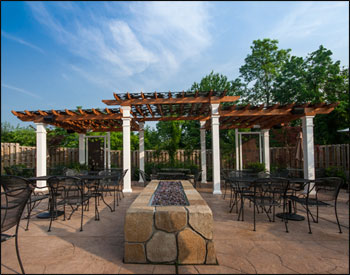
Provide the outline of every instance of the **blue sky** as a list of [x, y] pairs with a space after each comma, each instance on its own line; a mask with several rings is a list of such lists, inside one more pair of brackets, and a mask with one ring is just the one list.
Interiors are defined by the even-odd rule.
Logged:
[[1, 122], [7, 121], [14, 125], [29, 126], [12, 115], [11, 110], [39, 110], [74, 108], [79, 105], [85, 108], [106, 108], [101, 99], [113, 99], [113, 92], [120, 93], [129, 92], [180, 91], [189, 89], [194, 81], [198, 82], [212, 71], [224, 74], [230, 81], [239, 76], [239, 67], [243, 65], [253, 40], [267, 38], [278, 39], [280, 48], [291, 48], [291, 54], [304, 57], [317, 49], [321, 44], [332, 51], [334, 60], [340, 60], [342, 66], [349, 67], [349, 5], [347, 1], [281, 2], [251, 2], [1, 2]]

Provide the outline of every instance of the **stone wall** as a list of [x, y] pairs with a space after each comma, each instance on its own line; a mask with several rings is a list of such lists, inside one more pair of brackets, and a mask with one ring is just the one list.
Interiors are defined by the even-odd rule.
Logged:
[[124, 229], [125, 244], [124, 251], [124, 263], [168, 263], [189, 264], [217, 264], [216, 256], [213, 241], [213, 220], [212, 211], [197, 191], [193, 187], [189, 181], [181, 181], [190, 206], [150, 206], [150, 200], [159, 183], [157, 179], [149, 183], [132, 204], [127, 211], [125, 220]]

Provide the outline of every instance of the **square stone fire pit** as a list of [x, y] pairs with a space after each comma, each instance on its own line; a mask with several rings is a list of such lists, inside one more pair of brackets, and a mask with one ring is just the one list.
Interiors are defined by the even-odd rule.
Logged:
[[151, 206], [151, 199], [160, 181], [155, 179], [148, 184], [131, 205], [126, 213], [124, 228], [124, 236], [125, 240], [124, 253], [124, 263], [167, 263], [190, 264], [217, 264], [216, 256], [212, 239], [213, 235], [213, 220], [212, 211], [201, 196], [189, 181], [181, 181], [189, 205], [177, 206]]

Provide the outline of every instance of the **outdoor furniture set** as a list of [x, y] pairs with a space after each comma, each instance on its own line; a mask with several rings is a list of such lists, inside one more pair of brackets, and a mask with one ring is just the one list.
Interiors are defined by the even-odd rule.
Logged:
[[[122, 191], [122, 182], [127, 170], [123, 170], [121, 174], [114, 171], [103, 171], [96, 174], [90, 175], [86, 172], [72, 175], [46, 176], [28, 178], [12, 175], [1, 175], [1, 242], [8, 240], [15, 236], [16, 251], [18, 260], [22, 273], [24, 272], [18, 249], [18, 229], [23, 213], [27, 205], [27, 221], [26, 230], [28, 230], [32, 210], [43, 200], [48, 198], [48, 212], [41, 213], [36, 216], [39, 218], [46, 218], [50, 219], [48, 231], [50, 232], [53, 221], [60, 215], [64, 215], [63, 220], [66, 220], [66, 215], [69, 208], [71, 211], [67, 219], [69, 220], [74, 212], [78, 211], [80, 206], [81, 216], [81, 222], [80, 231], [83, 231], [83, 212], [89, 209], [90, 198], [95, 200], [95, 220], [99, 220], [98, 206], [100, 198], [112, 212], [115, 211], [115, 203], [124, 195]], [[35, 185], [38, 180], [47, 180], [48, 194], [42, 194], [34, 193], [34, 189], [38, 189], [43, 188]], [[104, 196], [108, 193], [113, 194], [114, 199], [112, 208], [104, 201]], [[11, 235], [3, 233], [13, 227], [16, 226], [15, 234]], [[66, 171], [66, 174], [72, 174], [72, 171]]]
[[[250, 171], [225, 171], [222, 173], [226, 185], [229, 186], [231, 192], [229, 205], [231, 213], [235, 206], [238, 216], [237, 220], [244, 220], [244, 215], [245, 201], [249, 201], [249, 205], [253, 205], [253, 221], [254, 225], [253, 230], [256, 231], [256, 213], [265, 213], [270, 222], [275, 222], [275, 215], [284, 222], [286, 231], [288, 233], [288, 220], [301, 221], [305, 219], [303, 216], [297, 214], [297, 204], [300, 204], [305, 209], [308, 223], [309, 233], [312, 233], [310, 220], [310, 216], [314, 223], [318, 223], [319, 211], [319, 207], [334, 207], [336, 220], [340, 234], [342, 231], [337, 212], [337, 199], [343, 182], [342, 178], [332, 177], [318, 178], [311, 180], [300, 178], [279, 177], [278, 175], [270, 175], [266, 173], [254, 173]], [[275, 207], [282, 208], [282, 212], [275, 214]], [[316, 207], [316, 214], [311, 211], [312, 206]], [[223, 199], [226, 196], [224, 192]]]

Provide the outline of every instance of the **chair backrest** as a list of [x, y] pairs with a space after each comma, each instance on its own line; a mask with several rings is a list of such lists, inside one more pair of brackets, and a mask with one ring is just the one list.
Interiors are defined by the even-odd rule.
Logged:
[[336, 199], [337, 199], [341, 187], [343, 183], [343, 179], [338, 177], [327, 177], [325, 178], [320, 178], [315, 180], [314, 187], [315, 190], [317, 195], [317, 199], [323, 201], [332, 201]]
[[146, 173], [142, 170], [139, 170], [139, 174], [140, 174], [145, 184], [146, 183], [148, 182]]
[[84, 183], [80, 178], [71, 176], [60, 176], [56, 177], [54, 176], [55, 177], [50, 177], [47, 181], [51, 198], [57, 198], [58, 196], [62, 198], [77, 197], [81, 197], [84, 193], [84, 187], [83, 183]]
[[261, 194], [266, 197], [270, 196], [271, 197], [285, 196], [287, 192], [289, 185], [289, 181], [287, 178], [277, 177], [268, 177], [266, 178], [259, 178], [254, 181], [254, 184], [256, 192]]
[[[33, 186], [27, 183], [24, 178], [22, 182], [18, 179], [5, 178], [2, 175], [1, 180], [1, 233], [9, 229], [18, 224], [21, 218], [24, 209], [31, 194], [33, 190]], [[14, 182], [16, 184], [10, 184]]]

